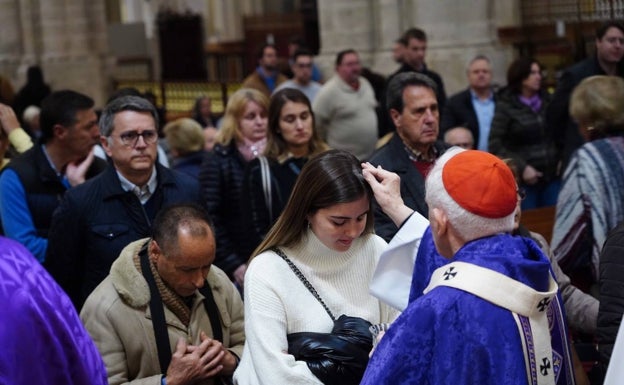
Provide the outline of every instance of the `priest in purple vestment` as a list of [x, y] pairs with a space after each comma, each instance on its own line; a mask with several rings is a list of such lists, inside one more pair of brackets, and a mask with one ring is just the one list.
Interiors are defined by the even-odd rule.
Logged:
[[[395, 237], [405, 237], [409, 233], [420, 242], [416, 260], [412, 293], [418, 292], [402, 314], [390, 327], [372, 355], [362, 384], [493, 384], [501, 385], [534, 384], [575, 384], [562, 302], [547, 259], [532, 240], [511, 236], [517, 199], [517, 185], [509, 168], [499, 159], [487, 152], [453, 149], [448, 151], [439, 159], [426, 180], [426, 201], [429, 207], [429, 228], [425, 219], [402, 204], [398, 176], [370, 165], [364, 165], [364, 176], [371, 185], [377, 201], [388, 215], [401, 228]], [[440, 256], [448, 259], [447, 264], [441, 261]]]
[[29, 384], [102, 385], [107, 384], [106, 371], [98, 351], [83, 326], [69, 298], [25, 247], [14, 241], [0, 236], [0, 384], [23, 385]]

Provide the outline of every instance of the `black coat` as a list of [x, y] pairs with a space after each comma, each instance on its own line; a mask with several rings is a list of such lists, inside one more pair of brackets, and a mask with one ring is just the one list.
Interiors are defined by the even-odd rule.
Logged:
[[270, 213], [265, 198], [260, 162], [257, 158], [252, 160], [247, 168], [244, 181], [242, 204], [243, 211], [247, 213], [246, 217], [249, 237], [254, 249], [260, 244], [268, 231], [282, 212], [289, 198], [298, 176], [308, 158], [296, 158], [292, 157], [281, 163], [273, 159], [268, 159], [270, 172], [272, 213]]
[[[454, 95], [448, 99], [441, 113], [440, 124], [440, 137], [443, 138], [444, 133], [451, 128], [459, 126], [467, 128], [472, 132], [475, 148], [479, 142], [480, 136], [479, 124], [477, 115], [473, 105], [470, 89], [467, 89]], [[497, 99], [495, 95], [493, 99]]]
[[124, 191], [115, 169], [112, 165], [103, 173], [89, 181], [68, 191], [54, 215], [49, 238], [46, 268], [70, 297], [79, 310], [87, 297], [108, 274], [111, 266], [126, 245], [139, 239], [150, 236], [151, 230], [151, 223], [159, 209], [175, 203], [200, 203], [198, 182], [188, 176], [165, 168], [156, 163], [158, 187], [146, 204], [142, 205], [134, 193]]
[[[548, 125], [554, 129], [554, 134], [557, 141], [557, 145], [562, 154], [563, 168], [564, 170], [570, 157], [574, 151], [584, 143], [584, 141], [580, 133], [577, 125], [569, 115], [569, 103], [572, 92], [577, 85], [585, 78], [595, 75], [607, 75], [599, 64], [597, 57], [594, 55], [566, 69], [558, 80], [557, 87], [547, 111], [546, 117]], [[624, 61], [618, 65], [618, 77], [624, 77]]]
[[206, 156], [200, 170], [199, 178], [202, 198], [214, 223], [217, 246], [215, 264], [233, 278], [233, 273], [238, 267], [247, 262], [254, 247], [254, 243], [247, 231], [245, 216], [249, 214], [243, 211], [241, 200], [245, 170], [248, 164], [238, 150], [234, 141], [230, 145], [224, 146], [217, 144]]
[[520, 101], [518, 95], [505, 88], [498, 97], [493, 118], [488, 145], [489, 151], [501, 158], [512, 158], [520, 176], [528, 164], [544, 174], [540, 181], [546, 183], [558, 178], [558, 164], [560, 160], [560, 153], [555, 144], [554, 129], [545, 122], [544, 115], [550, 99], [547, 93], [541, 93], [542, 105], [540, 111], [536, 112]]
[[[425, 199], [425, 181], [422, 175], [416, 168], [410, 159], [405, 149], [405, 146], [399, 135], [395, 133], [388, 143], [377, 150], [368, 161], [374, 166], [381, 165], [383, 169], [393, 172], [398, 174], [401, 179], [400, 186], [400, 191], [405, 205], [418, 212], [428, 218], [428, 209]], [[376, 234], [388, 241], [396, 234], [398, 228], [386, 214], [384, 214], [380, 207], [375, 202], [375, 228]], [[442, 142], [438, 141], [434, 145], [440, 155], [446, 150], [446, 146]]]
[[600, 257], [600, 301], [598, 317], [598, 328], [597, 330], [601, 363], [607, 368], [612, 352], [613, 348], [624, 311], [624, 223], [621, 223], [609, 233], [602, 250]]

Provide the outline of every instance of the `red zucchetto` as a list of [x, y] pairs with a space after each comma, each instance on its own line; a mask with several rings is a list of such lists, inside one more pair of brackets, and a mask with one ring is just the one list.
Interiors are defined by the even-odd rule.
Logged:
[[502, 218], [514, 212], [517, 204], [517, 186], [513, 174], [507, 165], [494, 155], [486, 152], [474, 150], [467, 150], [459, 153], [447, 161], [442, 171], [442, 179], [445, 189], [453, 200], [466, 210], [478, 216], [490, 218]]

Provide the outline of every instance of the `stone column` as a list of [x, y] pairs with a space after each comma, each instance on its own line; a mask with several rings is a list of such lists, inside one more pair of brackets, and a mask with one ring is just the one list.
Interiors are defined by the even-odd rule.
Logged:
[[98, 106], [102, 105], [107, 98], [110, 86], [108, 72], [105, 10], [104, 0], [75, 0], [71, 1], [51, 0], [44, 1], [33, 1], [32, 16], [35, 27], [33, 35], [36, 59], [35, 63], [23, 61], [23, 67], [37, 63], [42, 67], [46, 81], [50, 84], [53, 90], [66, 89], [72, 89], [86, 94], [93, 98]]
[[316, 60], [326, 79], [332, 76], [334, 71], [335, 56], [339, 51], [350, 48], [358, 52], [364, 65], [370, 66], [378, 44], [379, 16], [374, 14], [374, 6], [377, 1], [373, 0], [359, 1], [355, 2], [350, 0], [318, 0], [319, 27], [321, 44], [321, 51], [319, 56]]
[[2, 33], [0, 33], [0, 75], [11, 82], [14, 88], [17, 88], [18, 84], [17, 70], [24, 48], [22, 44], [22, 36], [23, 32], [20, 26], [21, 13], [20, 8], [15, 0], [0, 0], [0, 24], [2, 27]]

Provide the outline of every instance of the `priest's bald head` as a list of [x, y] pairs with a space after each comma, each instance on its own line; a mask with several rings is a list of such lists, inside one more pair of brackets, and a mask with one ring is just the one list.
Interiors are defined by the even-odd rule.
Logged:
[[454, 147], [439, 158], [426, 181], [426, 201], [429, 207], [429, 218], [436, 247], [441, 255], [450, 258], [467, 242], [499, 233], [512, 231], [514, 223], [514, 213], [517, 202], [517, 186], [510, 168], [497, 157], [486, 152], [460, 149]]

